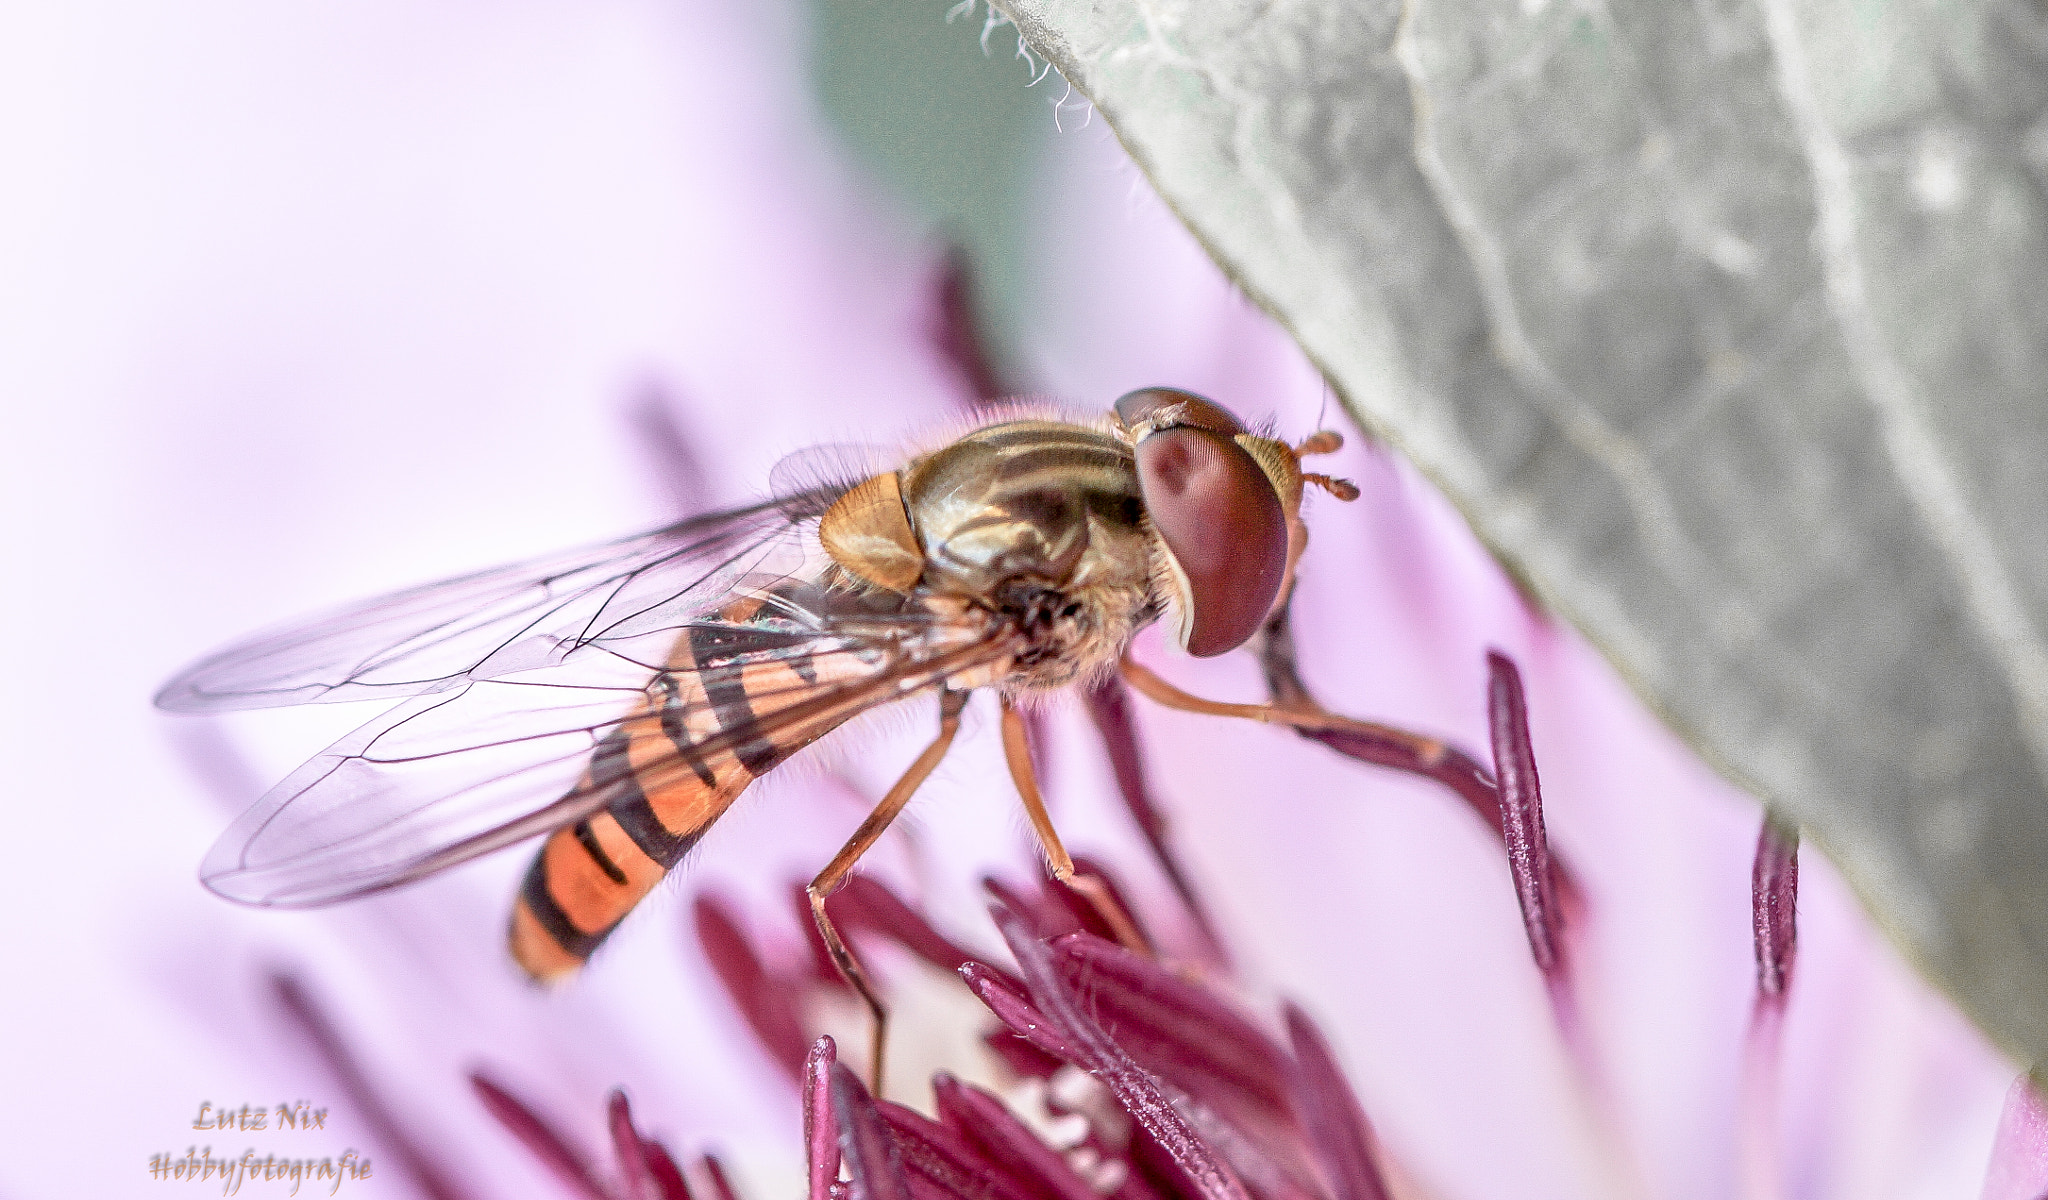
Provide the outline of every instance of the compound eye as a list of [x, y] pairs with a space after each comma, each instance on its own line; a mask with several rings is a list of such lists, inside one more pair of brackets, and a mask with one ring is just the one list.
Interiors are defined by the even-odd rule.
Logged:
[[1136, 428], [1148, 422], [1159, 410], [1177, 405], [1184, 406], [1181, 414], [1173, 423], [1173, 427], [1193, 427], [1230, 437], [1247, 432], [1247, 428], [1231, 412], [1215, 402], [1190, 392], [1171, 388], [1146, 388], [1127, 393], [1116, 402], [1114, 410], [1126, 428]]
[[1288, 531], [1280, 500], [1263, 469], [1227, 434], [1185, 425], [1156, 432], [1139, 442], [1136, 453], [1141, 495], [1172, 566], [1181, 620], [1177, 638], [1184, 649], [1196, 657], [1216, 656], [1243, 644], [1258, 630], [1277, 597], [1287, 567]]

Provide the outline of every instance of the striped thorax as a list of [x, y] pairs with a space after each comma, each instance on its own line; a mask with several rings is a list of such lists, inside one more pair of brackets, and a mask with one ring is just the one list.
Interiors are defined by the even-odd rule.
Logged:
[[1024, 419], [982, 428], [896, 471], [866, 481], [824, 515], [819, 536], [838, 566], [859, 583], [937, 603], [949, 601], [977, 607], [1022, 636], [1023, 645], [1002, 676], [985, 681], [1014, 691], [1062, 687], [1081, 674], [1108, 669], [1134, 633], [1159, 614], [1151, 589], [1152, 555], [1132, 446], [1108, 431], [1062, 422]]

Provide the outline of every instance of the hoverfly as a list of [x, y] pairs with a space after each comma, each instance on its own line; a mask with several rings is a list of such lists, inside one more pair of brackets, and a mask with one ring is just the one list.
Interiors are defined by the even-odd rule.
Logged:
[[1211, 657], [1246, 643], [1285, 594], [1307, 536], [1298, 514], [1305, 482], [1354, 499], [1349, 483], [1301, 470], [1300, 456], [1338, 449], [1339, 435], [1321, 431], [1295, 446], [1251, 432], [1223, 406], [1185, 391], [1157, 387], [1128, 393], [1094, 423], [1005, 411], [950, 443], [889, 468], [786, 488], [766, 502], [686, 520], [638, 537], [402, 591], [229, 647], [178, 675], [155, 698], [168, 711], [201, 712], [390, 696], [403, 701], [295, 770], [230, 827], [205, 859], [201, 878], [217, 894], [257, 906], [317, 906], [393, 888], [535, 835], [547, 834], [512, 905], [510, 953], [536, 981], [571, 975], [751, 783], [857, 714], [918, 693], [938, 695], [939, 733], [808, 889], [819, 934], [876, 1019], [874, 1062], [880, 1062], [883, 1009], [823, 904], [947, 752], [972, 689], [999, 693], [1006, 760], [1054, 876], [1087, 890], [1049, 821], [1033, 777], [1018, 701], [1118, 669], [1155, 700], [1203, 711], [1257, 712], [1188, 697], [1123, 658], [1136, 632], [1163, 617], [1185, 651]]

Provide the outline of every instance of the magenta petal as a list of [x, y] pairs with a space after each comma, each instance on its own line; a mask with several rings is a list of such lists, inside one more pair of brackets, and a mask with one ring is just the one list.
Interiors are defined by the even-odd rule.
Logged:
[[839, 1127], [839, 1142], [849, 1172], [851, 1200], [913, 1200], [910, 1185], [904, 1174], [899, 1147], [866, 1088], [843, 1064], [833, 1063], [829, 1070], [829, 1091]]
[[894, 1134], [906, 1168], [915, 1186], [920, 1177], [932, 1190], [963, 1200], [1038, 1200], [1040, 1190], [1033, 1181], [1015, 1179], [986, 1158], [955, 1131], [901, 1105], [881, 1100], [876, 1106]]
[[1548, 846], [1544, 828], [1540, 787], [1528, 727], [1526, 703], [1518, 669], [1510, 659], [1497, 651], [1489, 651], [1489, 724], [1500, 796], [1500, 813], [1517, 894], [1532, 955], [1540, 971], [1555, 982], [1564, 974], [1559, 915], [1554, 902]]
[[1293, 1098], [1305, 1132], [1335, 1200], [1386, 1200], [1388, 1192], [1375, 1161], [1370, 1124], [1320, 1031], [1301, 1010], [1289, 1002], [1283, 1010], [1295, 1058]]
[[980, 335], [972, 261], [965, 249], [957, 245], [950, 246], [936, 278], [936, 310], [931, 339], [940, 356], [956, 373], [971, 401], [982, 402], [1002, 397], [1010, 391], [1002, 385], [995, 370], [993, 360]]
[[977, 962], [968, 962], [958, 970], [970, 989], [1004, 1025], [1036, 1050], [1065, 1062], [1077, 1061], [1078, 1050], [999, 971]]
[[1125, 1054], [1089, 1015], [1056, 969], [1050, 949], [1033, 937], [1018, 917], [998, 908], [992, 913], [1017, 962], [1032, 999], [1055, 1032], [1072, 1047], [1076, 1055], [1069, 1059], [1107, 1086], [1122, 1107], [1168, 1152], [1202, 1195], [1214, 1200], [1248, 1200], [1242, 1184], [1172, 1104], [1158, 1082]]
[[475, 1092], [493, 1116], [574, 1191], [594, 1200], [612, 1200], [583, 1157], [562, 1137], [520, 1100], [479, 1071], [471, 1074], [470, 1079]]
[[920, 958], [944, 971], [953, 971], [975, 956], [946, 937], [886, 886], [865, 875], [853, 875], [827, 902], [828, 910], [838, 927], [849, 936], [861, 929], [885, 936]]
[[700, 1161], [705, 1175], [712, 1187], [714, 1200], [741, 1200], [739, 1193], [732, 1183], [720, 1160], [715, 1155], [707, 1153], [702, 1156]]
[[803, 1029], [791, 990], [772, 979], [729, 909], [711, 896], [699, 896], [694, 905], [695, 927], [700, 945], [737, 1011], [752, 1030], [758, 1042], [792, 1080], [802, 1077], [806, 1051]]
[[[1127, 919], [1145, 955], [1155, 954], [1157, 943], [1141, 919], [1116, 875], [1096, 860], [1084, 855], [1074, 855], [1076, 874], [1093, 878], [1108, 894], [1108, 899]], [[1083, 932], [1121, 945], [1118, 933], [1090, 899], [1067, 882], [1054, 879], [1047, 888], [1048, 894], [1059, 901], [1075, 917]]]
[[999, 1026], [987, 1031], [982, 1038], [983, 1045], [1002, 1062], [1019, 1078], [1048, 1078], [1064, 1064], [1062, 1060], [1045, 1052], [1016, 1034], [1006, 1026]]
[[1767, 817], [1760, 832], [1752, 872], [1753, 924], [1758, 994], [1780, 1002], [1789, 985], [1796, 947], [1796, 917], [1799, 837], [1797, 829]]
[[1757, 990], [1744, 1042], [1737, 1136], [1739, 1161], [1745, 1195], [1758, 1198], [1782, 1195], [1787, 1181], [1780, 1134], [1780, 1105], [1785, 1013], [1795, 949], [1799, 843], [1797, 830], [1766, 816], [1760, 831], [1752, 867], [1752, 920]]
[[650, 1173], [654, 1181], [661, 1200], [694, 1200], [680, 1168], [663, 1144], [656, 1139], [642, 1139], [642, 1148], [647, 1160]]
[[1286, 1079], [1290, 1065], [1286, 1053], [1265, 1033], [1205, 989], [1173, 975], [1164, 968], [1099, 937], [1080, 932], [1057, 939], [1051, 944], [1060, 973], [1074, 991], [1086, 997], [1089, 1012], [1115, 1033], [1117, 1044], [1147, 1068], [1207, 1103], [1236, 1113], [1248, 1105], [1261, 1109], [1268, 1120], [1285, 1118], [1288, 1108]]
[[1102, 739], [1124, 807], [1143, 836], [1154, 857], [1217, 962], [1228, 963], [1222, 941], [1184, 869], [1168, 842], [1168, 821], [1153, 800], [1146, 779], [1143, 756], [1131, 715], [1128, 687], [1113, 675], [1086, 692], [1088, 711]]
[[289, 1019], [308, 1039], [330, 1069], [356, 1112], [360, 1114], [377, 1137], [431, 1200], [457, 1200], [465, 1194], [445, 1178], [422, 1149], [408, 1137], [382, 1097], [373, 1088], [363, 1070], [331, 1022], [294, 978], [279, 973], [271, 978], [273, 991]]
[[993, 1095], [941, 1073], [932, 1079], [938, 1113], [945, 1124], [974, 1146], [981, 1154], [1013, 1175], [1031, 1181], [1052, 1200], [1102, 1200], [1087, 1183], [1075, 1174], [1063, 1156], [1035, 1136]]
[[830, 1089], [831, 1070], [836, 1064], [836, 1045], [831, 1037], [821, 1035], [809, 1050], [804, 1063], [803, 1078], [803, 1115], [809, 1200], [829, 1200], [832, 1185], [837, 1181], [841, 1159], [837, 1134], [838, 1124]]
[[682, 405], [668, 387], [651, 380], [638, 388], [626, 409], [626, 419], [650, 476], [660, 488], [677, 518], [692, 516], [708, 510], [713, 503], [704, 458], [685, 431], [677, 414]]
[[1047, 896], [1022, 892], [994, 877], [983, 879], [983, 887], [1002, 906], [1025, 922], [1042, 941], [1082, 930], [1082, 925], [1070, 907]]
[[645, 1145], [632, 1121], [629, 1101], [622, 1089], [614, 1089], [608, 1098], [607, 1121], [626, 1194], [634, 1200], [651, 1200], [658, 1195], [658, 1186]]
[[2048, 1195], [2048, 1102], [2029, 1074], [2023, 1073], [2008, 1091], [1995, 1139], [1980, 1200], [2041, 1200]]

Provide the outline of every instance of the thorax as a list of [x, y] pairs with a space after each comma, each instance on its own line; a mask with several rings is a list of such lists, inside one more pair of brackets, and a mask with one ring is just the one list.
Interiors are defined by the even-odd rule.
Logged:
[[1107, 432], [1059, 421], [1021, 420], [984, 427], [856, 489], [825, 518], [820, 534], [835, 560], [858, 578], [936, 603], [972, 606], [1024, 639], [1024, 648], [1002, 686], [1024, 689], [1055, 687], [1111, 665], [1134, 633], [1159, 612], [1150, 584], [1152, 551], [1131, 448]]

